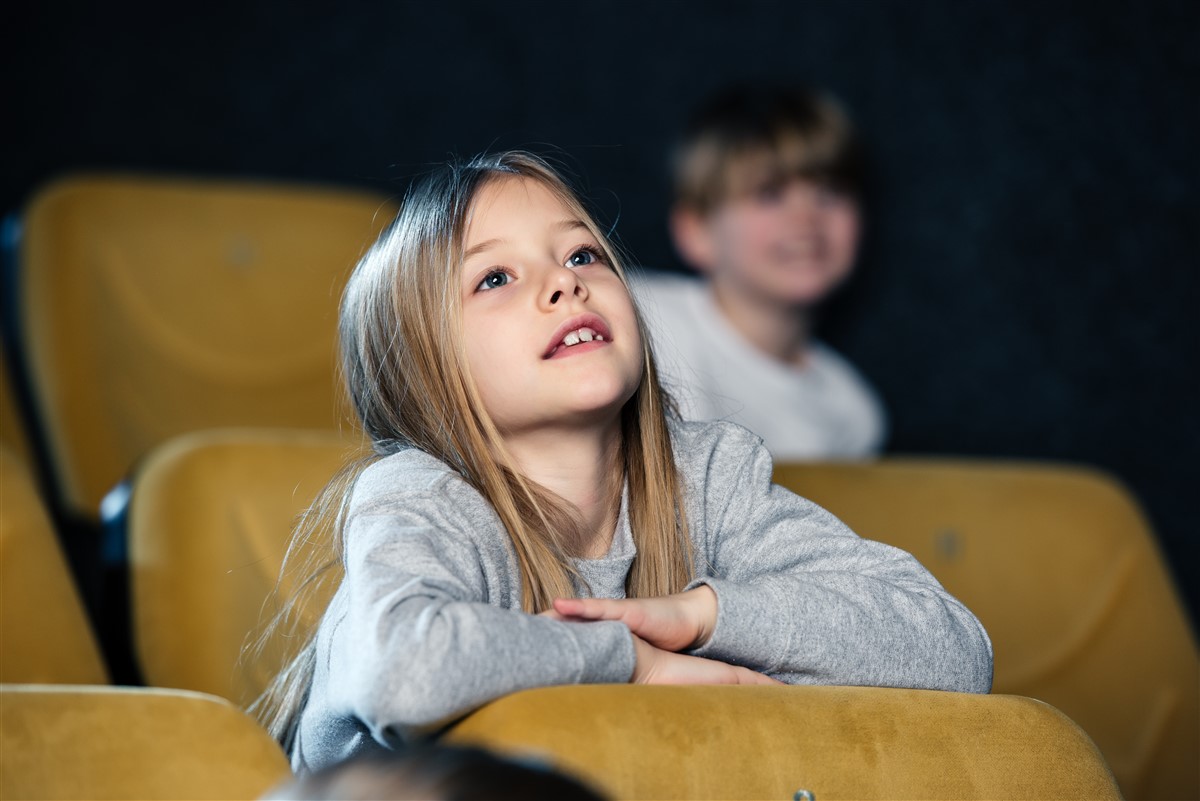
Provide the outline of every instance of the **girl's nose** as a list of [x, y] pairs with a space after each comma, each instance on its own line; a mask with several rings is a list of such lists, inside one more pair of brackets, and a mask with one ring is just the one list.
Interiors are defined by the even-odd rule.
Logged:
[[546, 279], [546, 284], [541, 294], [544, 308], [550, 311], [573, 297], [585, 301], [588, 296], [587, 286], [581, 279], [577, 272], [566, 267], [561, 267], [552, 271]]

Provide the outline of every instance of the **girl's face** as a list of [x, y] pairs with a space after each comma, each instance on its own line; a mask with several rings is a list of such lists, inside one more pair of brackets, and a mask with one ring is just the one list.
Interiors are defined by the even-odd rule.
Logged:
[[465, 238], [461, 280], [464, 337], [468, 363], [489, 415], [505, 437], [556, 428], [615, 423], [622, 405], [633, 395], [641, 380], [643, 352], [632, 303], [626, 288], [608, 262], [599, 243], [577, 213], [537, 180], [514, 176], [492, 179], [475, 196]]

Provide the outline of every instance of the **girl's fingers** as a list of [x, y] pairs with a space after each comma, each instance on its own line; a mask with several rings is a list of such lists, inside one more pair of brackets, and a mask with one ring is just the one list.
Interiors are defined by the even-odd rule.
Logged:
[[595, 620], [623, 620], [625, 611], [621, 601], [616, 600], [596, 599], [561, 598], [554, 601], [554, 609], [560, 614], [567, 617]]
[[554, 610], [563, 615], [574, 617], [583, 617], [583, 612], [584, 606], [580, 599], [558, 598], [553, 601]]
[[738, 677], [737, 683], [743, 685], [777, 685], [784, 686], [785, 683], [766, 675], [756, 671], [741, 667], [737, 667]]
[[610, 620], [623, 622], [634, 633], [658, 647], [671, 651], [678, 651], [692, 646], [702, 631], [689, 615], [681, 595], [645, 599], [603, 599], [587, 598], [555, 599], [554, 609], [569, 619], [580, 621]]
[[645, 684], [679, 684], [683, 685], [700, 684], [775, 685], [784, 684], [766, 675], [741, 666], [735, 666], [716, 660], [679, 654], [659, 649], [635, 636], [636, 666], [630, 682]]

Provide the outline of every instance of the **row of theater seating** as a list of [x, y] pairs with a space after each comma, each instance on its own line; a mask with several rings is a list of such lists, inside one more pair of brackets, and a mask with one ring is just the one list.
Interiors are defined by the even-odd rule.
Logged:
[[[293, 477], [306, 471], [316, 483], [348, 453], [345, 442], [242, 431], [190, 436], [149, 461], [138, 481], [131, 529], [140, 653], [150, 682], [174, 689], [47, 686], [28, 682], [104, 682], [105, 672], [62, 559], [30, 481], [15, 458], [0, 451], [5, 477], [3, 620], [5, 642], [0, 674], [0, 743], [4, 757], [0, 798], [254, 798], [288, 775], [286, 758], [264, 731], [227, 698], [249, 701], [268, 673], [253, 665], [245, 681], [236, 678], [241, 643], [273, 581], [287, 522], [313, 490], [311, 482], [289, 490]], [[550, 759], [561, 769], [580, 775], [615, 798], [787, 798], [804, 788], [822, 798], [1120, 798], [1105, 762], [1087, 735], [1058, 710], [1028, 698], [859, 688], [740, 688], [584, 686], [548, 688], [503, 698], [464, 718], [442, 737], [448, 742], [481, 745], [506, 753]], [[195, 510], [210, 507], [201, 520], [190, 520]]]
[[[757, 700], [764, 708], [739, 718], [737, 700], [722, 708], [704, 742], [730, 749], [726, 756], [708, 755], [736, 775], [766, 776], [800, 752], [794, 737], [749, 736], [758, 726], [811, 729], [842, 725], [843, 740], [824, 738], [818, 765], [838, 764], [877, 783], [885, 798], [894, 763], [857, 764], [838, 749], [899, 759], [898, 743], [857, 720], [882, 704], [893, 726], [904, 720], [908, 737], [966, 736], [953, 715], [982, 716], [1004, 730], [1013, 695], [1038, 698], [1064, 711], [1096, 741], [1129, 799], [1194, 796], [1197, 744], [1197, 663], [1194, 645], [1140, 514], [1127, 494], [1108, 478], [1076, 467], [931, 460], [886, 460], [875, 464], [781, 465], [776, 478], [830, 507], [862, 532], [910, 549], [975, 610], [994, 637], [997, 697], [980, 698], [924, 693], [788, 690]], [[129, 525], [135, 642], [143, 674], [150, 685], [201, 691], [247, 706], [277, 668], [285, 645], [275, 641], [260, 661], [246, 664], [241, 653], [274, 586], [292, 522], [324, 482], [358, 450], [354, 444], [332, 433], [245, 429], [198, 432], [175, 439], [149, 456], [136, 475]], [[483, 710], [459, 728], [503, 746], [526, 745], [554, 751], [576, 771], [596, 774], [621, 797], [637, 797], [661, 771], [637, 772], [635, 754], [665, 752], [696, 770], [694, 722], [711, 713], [717, 696], [627, 695], [625, 721], [597, 725], [597, 711], [613, 707], [590, 688], [571, 688], [567, 699], [524, 701], [538, 710]], [[105, 673], [79, 606], [54, 598], [75, 596], [30, 482], [20, 491], [20, 464], [5, 455], [3, 681], [102, 683]], [[646, 732], [646, 705], [672, 710]], [[1042, 752], [1048, 745], [1027, 732], [1015, 746]], [[596, 738], [614, 736], [609, 755], [597, 757]], [[713, 777], [698, 779], [700, 787], [674, 775], [690, 792], [713, 786]], [[311, 621], [319, 612], [320, 598], [303, 612]], [[829, 710], [830, 720], [821, 719], [813, 704]], [[969, 758], [991, 764], [980, 750]], [[623, 764], [620, 782], [608, 774]], [[592, 711], [568, 713], [573, 703]], [[590, 743], [570, 753], [570, 743]]]
[[[1095, 746], [1075, 724], [1048, 705], [1027, 698], [842, 687], [769, 688], [592, 686], [530, 690], [498, 700], [465, 719], [442, 738], [449, 743], [477, 745], [525, 760], [534, 759], [580, 777], [613, 799], [792, 799], [805, 790], [818, 799], [1118, 799], [1122, 798]], [[251, 799], [288, 778], [288, 763], [271, 738], [230, 702], [204, 694], [168, 689], [1, 685], [0, 726], [4, 751], [0, 796], [7, 799]]]
[[[49, 527], [49, 520], [82, 525], [96, 537], [101, 498], [121, 479], [132, 478], [133, 494], [127, 522], [132, 629], [137, 662], [146, 684], [206, 692], [245, 706], [258, 693], [283, 652], [273, 644], [262, 661], [237, 668], [247, 635], [275, 581], [291, 522], [326, 479], [358, 448], [341, 435], [332, 351], [339, 290], [358, 254], [395, 210], [389, 199], [354, 191], [91, 175], [56, 182], [34, 197], [24, 214], [4, 308], [10, 386], [23, 404], [0, 392], [0, 435], [20, 455], [4, 457], [3, 682], [105, 682], [107, 674], [78, 603], [59, 603], [38, 593], [77, 598], [74, 586], [53, 587], [54, 570], [31, 565], [39, 546], [19, 531]], [[976, 612], [992, 634], [996, 651], [996, 692], [1044, 700], [1065, 712], [1098, 744], [1127, 798], [1196, 797], [1198, 780], [1197, 646], [1137, 502], [1115, 480], [1082, 467], [1001, 462], [891, 459], [873, 464], [780, 465], [776, 479], [833, 510], [863, 535], [913, 551], [947, 587]], [[1086, 774], [1096, 759], [1057, 749], [1071, 724], [1039, 704], [995, 695], [985, 699], [897, 691], [789, 688], [751, 704], [750, 695], [662, 688], [561, 688], [501, 700], [458, 727], [501, 747], [545, 747], [619, 797], [783, 797], [783, 785], [821, 776], [818, 797], [1063, 797], [1071, 795], [1029, 760], [1055, 758], [1068, 779]], [[1027, 791], [999, 792], [1000, 767], [983, 750], [961, 745], [974, 738], [1024, 766]], [[569, 754], [568, 740], [613, 736], [605, 755]], [[709, 719], [722, 734], [701, 742], [679, 720]], [[13, 733], [6, 722], [5, 754], [15, 741], [36, 749], [35, 727]], [[914, 755], [915, 743], [946, 738], [959, 748]], [[976, 793], [951, 789], [947, 776], [972, 775]], [[817, 732], [827, 746], [798, 743], [793, 726]], [[32, 484], [12, 477], [40, 471], [47, 478], [39, 498]], [[985, 720], [1010, 750], [995, 745], [971, 721]], [[15, 487], [28, 485], [31, 510], [22, 512]], [[925, 777], [896, 767], [909, 761], [927, 766]], [[611, 733], [583, 724], [599, 714]], [[938, 752], [946, 775], [932, 779]], [[615, 704], [605, 693], [618, 692], [630, 700]]]

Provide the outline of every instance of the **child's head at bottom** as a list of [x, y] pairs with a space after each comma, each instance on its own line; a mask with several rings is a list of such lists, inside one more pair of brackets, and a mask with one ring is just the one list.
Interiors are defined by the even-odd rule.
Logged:
[[526, 801], [603, 801], [603, 796], [577, 779], [543, 765], [501, 757], [481, 748], [423, 745], [402, 750], [355, 758], [321, 771], [297, 777], [275, 788], [263, 798], [272, 801], [503, 801], [507, 799]]

